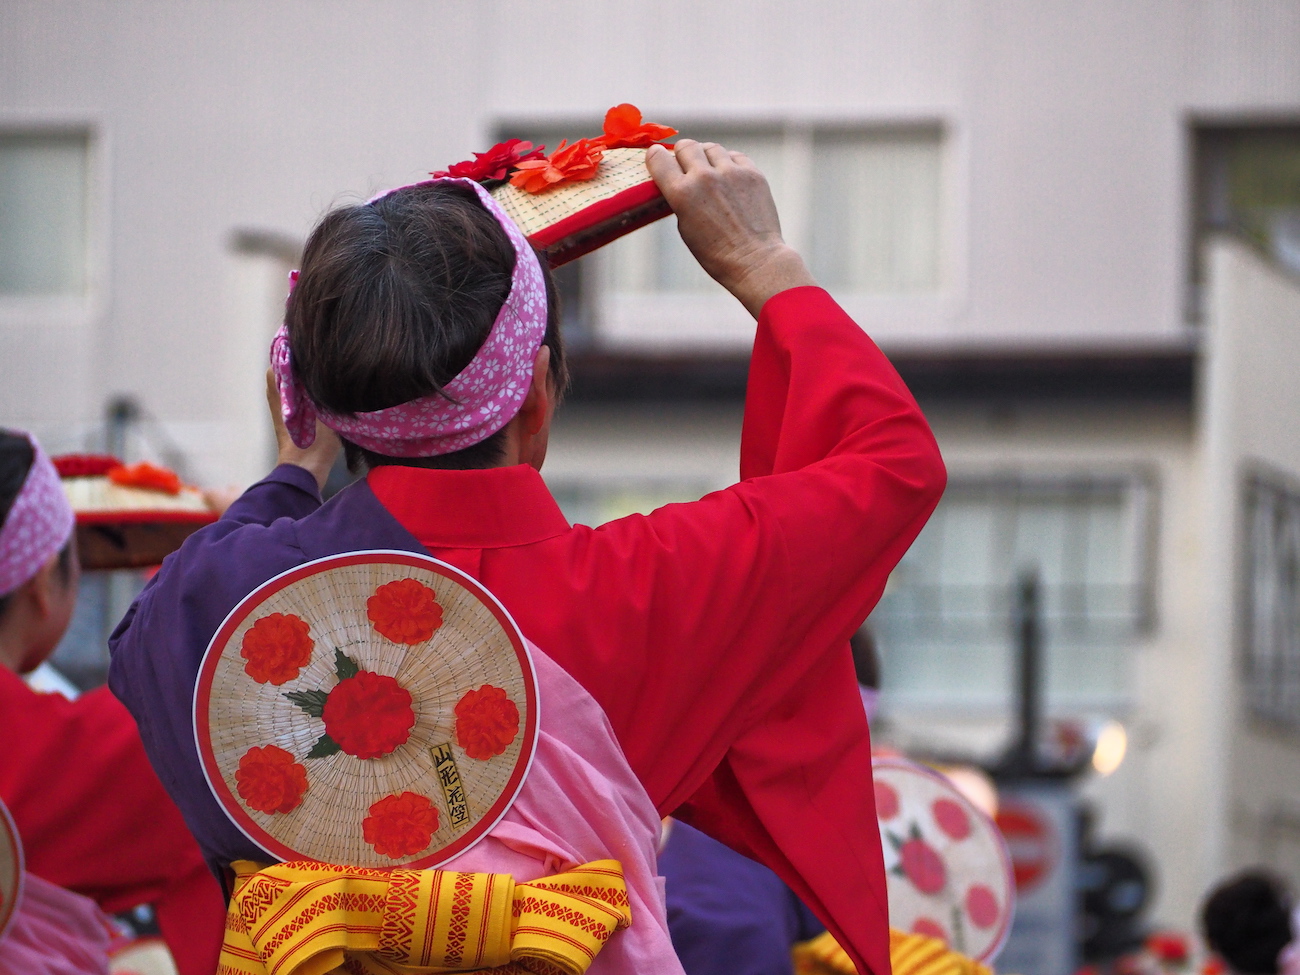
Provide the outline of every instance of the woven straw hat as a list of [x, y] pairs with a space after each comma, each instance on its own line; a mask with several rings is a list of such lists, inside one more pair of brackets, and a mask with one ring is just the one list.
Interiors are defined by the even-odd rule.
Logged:
[[1009, 931], [1014, 908], [1014, 889], [1011, 863], [1007, 848], [994, 823], [959, 792], [945, 777], [916, 763], [897, 758], [879, 758], [873, 762], [876, 802], [886, 869], [890, 925], [898, 930], [939, 937], [953, 950], [981, 962], [991, 960], [1001, 948]]
[[549, 265], [554, 268], [580, 257], [628, 233], [668, 215], [672, 210], [647, 172], [645, 162], [646, 150], [638, 148], [615, 148], [606, 150], [594, 177], [588, 180], [562, 184], [538, 194], [528, 193], [507, 183], [491, 190], [493, 198], [521, 229], [533, 245], [545, 252]]
[[232, 821], [270, 856], [366, 867], [437, 866], [471, 847], [495, 825], [519, 793], [534, 751], [538, 718], [537, 682], [523, 636], [499, 602], [473, 579], [439, 560], [403, 552], [365, 551], [309, 562], [262, 585], [231, 612], [207, 648], [196, 687], [194, 713], [197, 745], [209, 784]]
[[24, 865], [22, 845], [15, 824], [6, 806], [0, 801], [0, 940], [4, 937], [10, 926], [21, 898]]

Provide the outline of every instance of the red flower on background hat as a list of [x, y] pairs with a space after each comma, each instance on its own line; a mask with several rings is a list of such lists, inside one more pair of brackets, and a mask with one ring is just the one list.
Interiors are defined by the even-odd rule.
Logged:
[[571, 144], [562, 141], [556, 151], [547, 159], [522, 161], [517, 166], [516, 171], [510, 180], [511, 185], [533, 194], [540, 193], [564, 183], [588, 180], [596, 175], [605, 148], [599, 139], [582, 138]]
[[516, 738], [519, 728], [519, 710], [502, 688], [484, 684], [480, 689], [468, 691], [455, 706], [457, 742], [471, 759], [486, 760], [503, 753]]
[[240, 759], [235, 775], [238, 793], [249, 808], [265, 813], [288, 813], [298, 806], [308, 788], [308, 781], [305, 767], [296, 761], [292, 753], [273, 745], [261, 747], [253, 746]]
[[296, 615], [273, 613], [256, 621], [243, 637], [240, 654], [246, 660], [245, 671], [253, 680], [278, 686], [297, 677], [301, 669], [310, 661], [313, 645], [308, 624]]
[[427, 797], [410, 791], [384, 797], [370, 806], [368, 816], [362, 821], [363, 839], [381, 855], [396, 859], [417, 854], [428, 847], [438, 826], [438, 812]]
[[668, 126], [642, 122], [642, 112], [635, 106], [628, 103], [623, 103], [612, 108], [607, 112], [604, 122], [604, 134], [595, 140], [608, 149], [619, 148], [645, 148], [677, 134], [677, 130]]
[[468, 178], [479, 182], [504, 181], [521, 161], [545, 159], [545, 146], [534, 147], [531, 142], [518, 139], [510, 139], [492, 146], [487, 152], [474, 154], [474, 159], [451, 164], [447, 170], [431, 172], [433, 178]]
[[376, 631], [386, 638], [396, 643], [411, 645], [425, 641], [443, 624], [443, 612], [432, 589], [415, 579], [407, 578], [381, 585], [367, 601], [367, 615]]
[[328, 693], [322, 712], [326, 735], [344, 752], [360, 759], [376, 758], [390, 753], [407, 741], [415, 721], [411, 694], [393, 678], [368, 671], [357, 671], [355, 675], [342, 680]]

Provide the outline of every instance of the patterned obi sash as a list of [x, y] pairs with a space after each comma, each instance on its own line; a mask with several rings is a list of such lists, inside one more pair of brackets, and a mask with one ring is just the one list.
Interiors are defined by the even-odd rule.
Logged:
[[523, 884], [507, 874], [422, 870], [349, 868], [303, 861], [264, 866], [246, 860], [232, 863], [236, 878], [217, 975], [321, 975], [335, 971], [358, 975], [487, 971], [503, 975], [581, 975], [615, 931], [631, 924], [631, 909], [620, 863], [604, 859]]

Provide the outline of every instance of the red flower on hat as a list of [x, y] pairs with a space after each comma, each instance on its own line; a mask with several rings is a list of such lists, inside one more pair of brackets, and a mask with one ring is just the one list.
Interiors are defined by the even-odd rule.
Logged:
[[966, 911], [972, 922], [977, 928], [984, 929], [992, 927], [999, 917], [999, 903], [996, 895], [991, 888], [983, 884], [975, 884], [968, 889], [965, 898]]
[[388, 754], [407, 741], [415, 721], [411, 694], [393, 678], [368, 671], [358, 671], [355, 675], [342, 680], [329, 692], [322, 713], [326, 734], [343, 751], [360, 759], [370, 759]]
[[410, 791], [384, 797], [369, 807], [369, 815], [362, 821], [363, 839], [381, 855], [396, 859], [417, 854], [429, 846], [433, 834], [438, 828], [438, 812], [427, 797]]
[[923, 894], [932, 895], [943, 889], [946, 881], [946, 871], [942, 860], [934, 849], [922, 839], [914, 838], [904, 842], [899, 850], [900, 864], [902, 871], [916, 888]]
[[376, 631], [386, 638], [396, 643], [414, 645], [430, 638], [443, 623], [443, 612], [432, 589], [416, 580], [408, 578], [381, 585], [367, 601], [367, 614]]
[[555, 152], [547, 159], [521, 161], [510, 181], [511, 185], [536, 195], [562, 183], [589, 180], [595, 176], [605, 148], [600, 139], [584, 139], [569, 144], [563, 139]]
[[265, 813], [288, 813], [298, 806], [308, 788], [308, 781], [305, 767], [296, 761], [291, 753], [274, 745], [251, 747], [240, 759], [235, 775], [238, 793], [249, 808]]
[[1189, 951], [1187, 939], [1178, 933], [1170, 932], [1156, 932], [1149, 936], [1146, 943], [1146, 950], [1153, 955], [1160, 961], [1175, 964], [1183, 964], [1188, 961]]
[[516, 738], [519, 728], [519, 710], [502, 688], [484, 684], [480, 689], [468, 691], [455, 706], [457, 741], [470, 758], [486, 760], [503, 753]]
[[545, 159], [545, 146], [534, 147], [531, 142], [518, 139], [510, 139], [495, 145], [485, 153], [474, 153], [474, 159], [451, 164], [447, 170], [430, 173], [434, 178], [454, 177], [467, 178], [480, 182], [505, 180], [513, 169], [524, 161]]
[[272, 613], [256, 621], [243, 637], [240, 654], [246, 660], [245, 671], [253, 680], [278, 686], [297, 677], [302, 667], [309, 662], [314, 645], [306, 622], [296, 615]]
[[61, 478], [103, 476], [114, 470], [123, 466], [121, 461], [110, 455], [84, 454], [68, 454], [50, 458]]
[[145, 462], [141, 462], [128, 467], [121, 466], [111, 469], [108, 473], [109, 480], [116, 485], [156, 491], [172, 495], [179, 494], [182, 486], [179, 476], [169, 469]]
[[620, 148], [647, 148], [651, 145], [677, 134], [677, 130], [671, 127], [643, 122], [641, 111], [634, 105], [623, 103], [612, 108], [607, 112], [604, 122], [604, 135], [595, 139], [607, 149]]

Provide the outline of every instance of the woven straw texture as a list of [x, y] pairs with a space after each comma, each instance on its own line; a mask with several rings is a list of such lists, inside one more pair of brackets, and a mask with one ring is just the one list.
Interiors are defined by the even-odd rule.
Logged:
[[645, 164], [645, 149], [618, 148], [606, 150], [597, 170], [597, 175], [590, 180], [564, 184], [538, 194], [532, 194], [506, 184], [492, 191], [492, 196], [526, 235], [530, 236], [594, 204], [610, 198], [632, 187], [650, 180]]
[[[231, 795], [221, 801], [241, 804], [233, 817], [248, 832], [238, 813], [303, 858], [356, 866], [393, 866], [406, 862], [426, 862], [476, 828], [502, 797], [515, 771], [531, 754], [528, 683], [522, 639], [508, 631], [478, 595], [440, 571], [381, 561], [326, 567], [273, 592], [253, 607], [220, 645], [213, 644], [208, 655], [218, 654], [206, 702], [212, 758]], [[319, 759], [305, 757], [325, 731], [322, 718], [312, 716], [285, 696], [291, 692], [329, 691], [337, 685], [336, 648], [354, 660], [362, 670], [392, 677], [411, 694], [416, 720], [408, 740], [384, 757], [361, 759], [341, 751]], [[307, 622], [313, 643], [310, 661], [296, 677], [277, 686], [252, 680], [240, 652], [244, 636], [257, 621], [273, 613], [292, 614]], [[438, 827], [428, 847], [398, 859], [377, 853], [363, 838], [362, 822], [376, 800], [409, 791], [430, 799], [438, 813]], [[444, 621], [428, 640], [409, 647], [380, 636], [367, 616], [367, 601], [379, 586], [401, 579], [414, 579], [434, 590]], [[253, 747], [271, 745], [284, 749], [305, 767], [309, 785], [299, 805], [288, 812], [262, 813], [241, 800], [235, 774], [241, 758]], [[502, 754], [485, 760], [470, 758], [457, 743], [455, 707], [464, 694], [487, 684], [503, 689], [519, 710], [519, 732]], [[434, 750], [449, 748], [464, 790], [469, 816], [457, 825], [435, 766]]]
[[11, 921], [19, 899], [23, 869], [23, 859], [21, 843], [15, 826], [7, 808], [0, 802], [0, 939], [4, 936]]
[[1015, 901], [1010, 860], [1006, 846], [992, 821], [969, 802], [947, 779], [910, 761], [892, 758], [875, 760], [873, 772], [886, 871], [890, 927], [940, 937], [952, 949], [980, 962], [996, 955], [1006, 937]]

